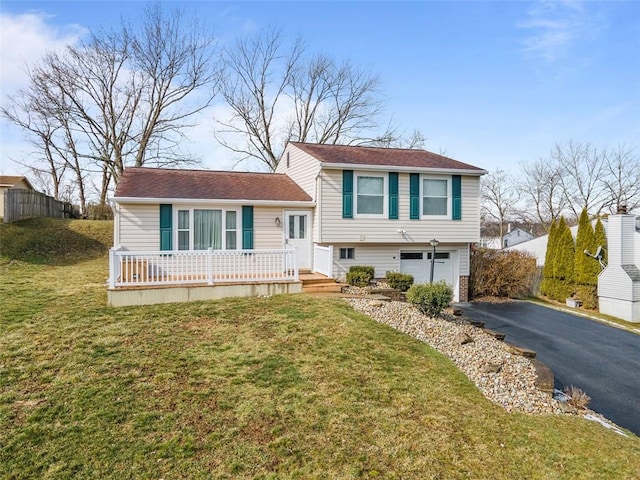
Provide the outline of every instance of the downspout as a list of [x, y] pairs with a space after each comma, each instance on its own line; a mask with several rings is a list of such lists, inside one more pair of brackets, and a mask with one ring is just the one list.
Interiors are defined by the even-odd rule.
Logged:
[[317, 212], [317, 243], [322, 243], [322, 200], [321, 202], [322, 194], [322, 169], [320, 168], [318, 173], [315, 178], [315, 200]]

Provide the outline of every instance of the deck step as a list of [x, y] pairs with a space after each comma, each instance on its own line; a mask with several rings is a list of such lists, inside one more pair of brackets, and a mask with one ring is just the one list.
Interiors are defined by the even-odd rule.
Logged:
[[490, 329], [484, 328], [483, 331], [488, 334], [492, 336], [497, 340], [502, 341], [504, 341], [506, 335], [504, 334]]
[[302, 276], [298, 277], [302, 281], [304, 286], [311, 285], [336, 284], [336, 280], [334, 279], [329, 278], [325, 277], [311, 278], [306, 278]]
[[340, 293], [342, 289], [341, 285], [337, 283], [331, 284], [324, 284], [308, 285], [303, 285], [302, 293]]

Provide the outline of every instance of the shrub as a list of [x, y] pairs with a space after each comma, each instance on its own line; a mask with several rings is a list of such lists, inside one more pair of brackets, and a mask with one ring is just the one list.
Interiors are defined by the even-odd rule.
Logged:
[[443, 281], [435, 283], [427, 284], [415, 284], [407, 291], [407, 300], [416, 306], [421, 313], [434, 317], [440, 315], [444, 309], [449, 305], [453, 297], [453, 292], [451, 287]]
[[[535, 258], [526, 252], [480, 249], [473, 252], [471, 260], [471, 290], [475, 298], [486, 296], [509, 297], [511, 298], [532, 295], [537, 274]], [[547, 287], [550, 282], [546, 281], [543, 288]]]
[[347, 282], [349, 285], [363, 287], [368, 286], [373, 278], [374, 278], [375, 270], [373, 266], [354, 265], [350, 267], [346, 277]]
[[578, 285], [575, 287], [576, 293], [576, 297], [582, 301], [582, 305], [584, 309], [598, 310], [598, 304], [597, 287], [592, 285]]
[[352, 286], [365, 287], [369, 285], [372, 278], [367, 272], [361, 271], [349, 271], [346, 276], [347, 283]]
[[386, 272], [386, 280], [390, 287], [404, 292], [408, 290], [414, 282], [414, 277], [409, 274], [405, 274], [398, 272]]
[[113, 214], [113, 210], [110, 205], [104, 204], [99, 204], [91, 203], [86, 206], [85, 213], [85, 218], [91, 220], [113, 220], [114, 216]]
[[567, 398], [567, 403], [571, 405], [575, 408], [579, 410], [583, 410], [587, 409], [591, 399], [584, 391], [577, 387], [572, 385], [564, 388], [564, 393]]
[[375, 274], [375, 268], [372, 266], [356, 265], [349, 268], [349, 272], [364, 272], [369, 275], [370, 279], [373, 279]]

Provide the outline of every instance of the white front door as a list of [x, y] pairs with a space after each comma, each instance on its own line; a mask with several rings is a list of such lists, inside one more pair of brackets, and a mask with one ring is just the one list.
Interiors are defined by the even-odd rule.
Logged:
[[311, 269], [311, 251], [310, 212], [288, 211], [285, 214], [285, 242], [296, 249], [297, 255], [297, 263], [299, 269]]

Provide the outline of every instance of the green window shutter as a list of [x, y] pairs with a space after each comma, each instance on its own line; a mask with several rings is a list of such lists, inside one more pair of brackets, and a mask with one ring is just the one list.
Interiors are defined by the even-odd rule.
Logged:
[[343, 170], [343, 207], [342, 218], [353, 218], [353, 170]]
[[410, 173], [410, 219], [420, 219], [420, 205], [419, 192], [420, 188], [419, 181], [419, 173]]
[[388, 219], [398, 219], [398, 172], [389, 172], [389, 208]]
[[172, 204], [160, 204], [160, 250], [172, 250]]
[[253, 206], [242, 206], [242, 248], [246, 250], [253, 249], [253, 210]]
[[462, 208], [461, 195], [461, 175], [452, 175], [452, 220], [461, 220], [461, 212]]

